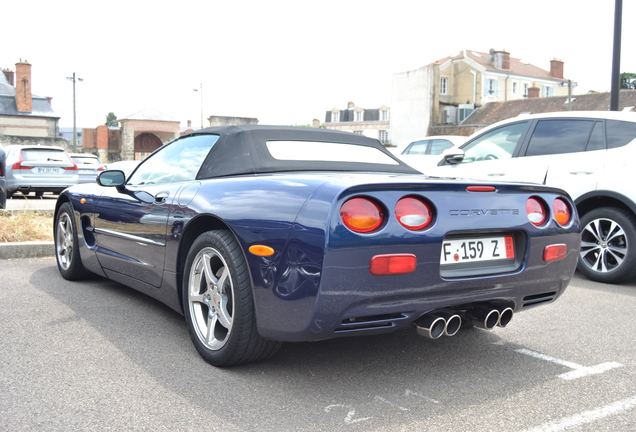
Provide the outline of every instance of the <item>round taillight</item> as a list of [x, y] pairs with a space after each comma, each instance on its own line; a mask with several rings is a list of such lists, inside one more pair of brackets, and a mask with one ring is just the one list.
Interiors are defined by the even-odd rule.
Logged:
[[340, 210], [341, 219], [345, 225], [354, 232], [363, 233], [368, 233], [375, 230], [382, 224], [383, 218], [383, 214], [379, 205], [367, 198], [352, 198], [344, 203]]
[[395, 207], [395, 214], [399, 223], [406, 228], [413, 231], [423, 229], [430, 224], [433, 218], [433, 213], [429, 205], [420, 199], [413, 197], [405, 197], [398, 201]]
[[547, 217], [547, 213], [544, 204], [539, 200], [535, 198], [529, 198], [526, 203], [526, 213], [529, 220], [533, 225], [538, 226], [543, 225]]
[[571, 211], [570, 207], [565, 200], [560, 198], [556, 198], [553, 203], [552, 208], [555, 219], [559, 225], [564, 226], [568, 224], [571, 220], [572, 214], [571, 216]]

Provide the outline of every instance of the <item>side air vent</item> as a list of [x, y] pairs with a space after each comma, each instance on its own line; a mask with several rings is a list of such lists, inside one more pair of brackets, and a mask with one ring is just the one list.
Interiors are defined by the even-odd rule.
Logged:
[[538, 305], [538, 304], [550, 302], [554, 300], [557, 294], [554, 290], [553, 292], [542, 293], [524, 297], [523, 300], [523, 308], [528, 307]]
[[390, 328], [395, 326], [398, 322], [406, 319], [407, 315], [400, 313], [390, 314], [348, 318], [342, 321], [340, 326], [334, 331], [337, 333], [384, 328]]

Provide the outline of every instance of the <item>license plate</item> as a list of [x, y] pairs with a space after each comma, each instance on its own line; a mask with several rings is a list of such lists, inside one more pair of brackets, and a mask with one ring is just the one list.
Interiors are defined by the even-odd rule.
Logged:
[[36, 172], [39, 173], [58, 173], [58, 168], [36, 168]]
[[515, 258], [514, 242], [512, 236], [502, 236], [498, 237], [477, 238], [469, 239], [456, 239], [443, 242], [440, 261], [442, 265], [456, 264], [470, 262], [486, 261], [510, 259]]
[[79, 174], [92, 174], [93, 172], [92, 170], [80, 169], [79, 172]]

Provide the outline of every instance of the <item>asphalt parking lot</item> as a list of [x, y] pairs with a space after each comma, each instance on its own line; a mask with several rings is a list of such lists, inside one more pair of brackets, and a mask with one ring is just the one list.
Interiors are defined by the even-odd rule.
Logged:
[[0, 431], [47, 431], [92, 430], [249, 431], [623, 431], [636, 429], [636, 349], [631, 338], [636, 319], [633, 309], [636, 299], [636, 281], [616, 286], [595, 283], [577, 276], [566, 292], [556, 303], [517, 314], [508, 328], [489, 331], [474, 329], [461, 331], [457, 336], [433, 341], [418, 336], [415, 331], [402, 331], [382, 336], [339, 339], [313, 343], [286, 344], [275, 357], [265, 362], [226, 369], [215, 368], [202, 361], [193, 347], [181, 316], [154, 300], [114, 282], [98, 279], [73, 284], [59, 277], [54, 258], [5, 260], [2, 264], [0, 339]]

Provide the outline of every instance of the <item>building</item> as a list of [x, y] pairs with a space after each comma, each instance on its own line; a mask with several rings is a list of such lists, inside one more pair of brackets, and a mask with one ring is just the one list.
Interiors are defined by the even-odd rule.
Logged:
[[366, 109], [356, 106], [353, 102], [349, 102], [347, 109], [343, 110], [336, 108], [326, 112], [324, 127], [328, 129], [351, 132], [357, 134], [377, 139], [384, 145], [391, 145], [390, 128], [390, 109], [386, 106], [382, 106], [376, 109]]
[[[572, 111], [608, 111], [610, 103], [610, 93], [605, 92], [572, 96], [559, 96], [540, 98], [531, 98], [518, 100], [495, 102], [490, 102], [479, 108], [461, 125], [439, 125], [431, 126], [430, 130], [432, 135], [442, 134], [447, 135], [469, 135], [488, 125], [520, 115], [525, 114]], [[619, 92], [619, 111], [636, 112], [636, 90], [628, 90], [624, 89]]]
[[20, 60], [15, 66], [15, 72], [7, 68], [3, 68], [0, 77], [0, 144], [5, 145], [15, 144], [20, 145], [52, 145], [61, 146], [68, 150], [68, 142], [59, 136], [59, 118], [55, 113], [51, 105], [52, 98], [33, 95], [31, 91], [32, 86], [31, 65], [26, 61]]
[[564, 62], [555, 59], [550, 62], [550, 70], [545, 70], [516, 58], [511, 57], [508, 52], [491, 49], [489, 53], [465, 50], [436, 61], [416, 70], [395, 74], [392, 79], [392, 109], [391, 128], [395, 144], [429, 135], [429, 125], [460, 124], [475, 110], [486, 103], [542, 97], [565, 96], [571, 91], [572, 81], [564, 78]]
[[96, 154], [103, 163], [113, 162], [121, 160], [142, 160], [156, 149], [180, 135], [180, 121], [152, 109], [145, 109], [136, 113], [117, 120], [120, 124], [119, 128], [102, 125], [94, 129], [82, 129], [83, 151]]

